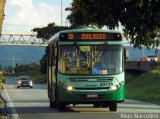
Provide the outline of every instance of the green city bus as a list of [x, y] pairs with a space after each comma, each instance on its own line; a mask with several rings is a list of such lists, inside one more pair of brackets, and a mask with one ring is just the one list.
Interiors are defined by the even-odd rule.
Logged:
[[80, 28], [76, 29], [61, 31], [56, 34], [50, 38], [48, 45], [48, 54], [47, 73], [48, 91], [48, 95], [50, 102], [50, 108], [56, 108], [57, 106], [60, 111], [65, 111], [66, 107], [71, 104], [75, 105], [82, 104], [93, 104], [93, 108], [104, 107], [109, 108], [110, 111], [117, 111], [117, 103], [123, 102], [125, 97], [124, 96], [125, 79], [124, 78], [124, 62], [127, 55], [126, 50], [123, 49], [122, 33], [118, 31], [110, 30], [106, 30], [90, 28]]

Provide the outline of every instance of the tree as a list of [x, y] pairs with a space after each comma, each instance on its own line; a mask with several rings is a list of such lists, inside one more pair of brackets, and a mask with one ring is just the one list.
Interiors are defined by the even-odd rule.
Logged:
[[2, 70], [2, 64], [0, 62], [0, 70]]
[[46, 47], [45, 53], [41, 59], [40, 62], [40, 68], [41, 74], [47, 74], [47, 57], [48, 51], [48, 47]]
[[37, 64], [33, 62], [29, 64], [26, 64], [16, 65], [15, 70], [15, 72], [18, 72], [16, 73], [21, 72], [26, 72], [35, 71], [39, 71], [40, 67], [39, 64]]
[[71, 11], [71, 13], [68, 17], [69, 21], [71, 22], [72, 26], [85, 25], [95, 25], [99, 27], [106, 26], [107, 26], [111, 29], [114, 29], [115, 27], [119, 27], [120, 23], [123, 27], [124, 35], [129, 39], [131, 39], [131, 44], [134, 44], [135, 47], [137, 47], [141, 48], [142, 44], [148, 47], [154, 47], [159, 44], [160, 40], [159, 38], [160, 30], [160, 1], [158, 0], [73, 0], [71, 7], [66, 9]]
[[40, 28], [33, 28], [32, 30], [33, 32], [37, 32], [37, 38], [42, 38], [43, 41], [50, 40], [48, 39], [52, 36], [56, 33], [62, 30], [70, 29], [68, 28], [70, 27], [60, 26], [56, 26], [55, 23], [49, 23], [46, 27]]

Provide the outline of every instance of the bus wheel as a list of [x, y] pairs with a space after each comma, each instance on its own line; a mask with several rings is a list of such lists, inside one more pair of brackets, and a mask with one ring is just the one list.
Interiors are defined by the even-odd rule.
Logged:
[[95, 103], [94, 105], [93, 103], [93, 107], [96, 108], [100, 108], [100, 104]]
[[59, 111], [65, 111], [66, 108], [66, 104], [63, 102], [58, 102], [58, 107]]
[[109, 110], [112, 111], [117, 111], [117, 102], [110, 102], [109, 105]]
[[56, 108], [57, 107], [57, 103], [53, 101], [50, 99], [50, 108]]

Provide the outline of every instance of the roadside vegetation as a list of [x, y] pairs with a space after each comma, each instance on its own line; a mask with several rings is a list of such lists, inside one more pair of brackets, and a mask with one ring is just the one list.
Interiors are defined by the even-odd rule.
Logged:
[[153, 70], [145, 73], [138, 76], [133, 75], [129, 74], [126, 74], [126, 98], [129, 99], [133, 99], [143, 101], [149, 102], [157, 104], [160, 104], [160, 68], [157, 68]]
[[2, 83], [3, 78], [3, 74], [0, 70], [0, 90], [2, 89], [3, 81]]
[[24, 75], [27, 76], [31, 76], [31, 79], [32, 77], [34, 83], [45, 83], [46, 81], [46, 77], [45, 79], [46, 75], [44, 73], [43, 75], [39, 64], [33, 63], [30, 64], [15, 65], [17, 66], [14, 68], [14, 73], [13, 75], [12, 70], [6, 71], [4, 74], [4, 76], [16, 76], [16, 77]]
[[2, 118], [1, 112], [2, 114], [4, 107], [5, 109], [5, 102], [1, 95], [1, 91], [3, 90], [3, 74], [1, 70], [0, 71], [0, 119]]

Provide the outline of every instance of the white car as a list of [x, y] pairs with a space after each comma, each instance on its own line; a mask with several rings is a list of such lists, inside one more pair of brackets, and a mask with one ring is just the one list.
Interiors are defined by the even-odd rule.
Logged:
[[33, 82], [30, 77], [31, 76], [20, 76], [17, 80], [17, 88], [24, 87], [28, 87], [33, 88]]
[[158, 56], [156, 55], [148, 55], [147, 57], [147, 61], [156, 61], [157, 63], [158, 59]]

